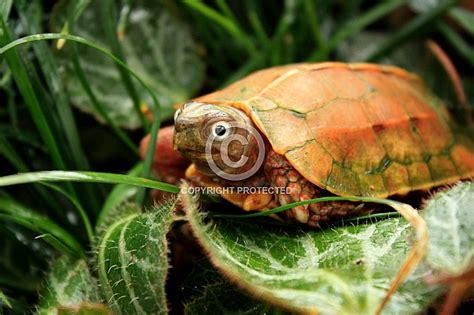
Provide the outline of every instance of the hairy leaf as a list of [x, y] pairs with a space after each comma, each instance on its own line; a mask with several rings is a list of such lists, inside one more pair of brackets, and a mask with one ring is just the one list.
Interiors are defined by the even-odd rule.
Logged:
[[166, 235], [171, 225], [174, 202], [168, 202], [149, 213], [143, 214], [134, 214], [119, 221], [108, 229], [103, 238], [99, 247], [98, 258], [98, 269], [102, 293], [107, 302], [115, 314], [159, 314], [168, 312], [164, 288], [168, 268]]
[[185, 303], [184, 308], [185, 314], [279, 314], [285, 314], [285, 312], [270, 305], [253, 298], [244, 293], [220, 274], [207, 262], [207, 261], [203, 261], [196, 264], [191, 274], [184, 284]]
[[472, 213], [474, 201], [474, 183], [470, 182], [464, 182], [453, 187], [452, 189], [436, 194], [429, 202], [423, 213], [423, 217], [426, 221], [430, 231], [429, 249], [427, 259], [428, 264], [435, 269], [453, 276], [461, 275], [474, 267], [474, 217]]
[[[356, 313], [373, 314], [381, 304], [410, 249], [411, 228], [403, 219], [395, 218], [369, 224], [351, 225], [322, 230], [309, 230], [295, 229], [215, 219], [204, 224], [203, 217], [196, 212], [196, 207], [192, 207], [193, 211], [188, 212], [190, 222], [198, 239], [208, 252], [213, 263], [232, 280], [252, 294], [277, 305], [293, 310], [307, 312], [320, 312], [324, 314], [352, 314]], [[428, 285], [422, 280], [427, 266], [419, 266], [393, 295], [384, 310], [388, 313], [417, 313], [423, 310], [439, 292], [437, 287]]]
[[93, 303], [97, 303], [101, 302], [98, 290], [98, 285], [97, 281], [91, 274], [85, 260], [75, 260], [67, 256], [63, 256], [55, 261], [47, 277], [39, 308], [38, 313], [43, 315], [58, 314], [58, 309], [63, 308], [74, 308], [86, 302]]
[[74, 307], [70, 307], [62, 306], [58, 308], [57, 314], [60, 315], [112, 315], [112, 313], [110, 309], [104, 305], [103, 304], [91, 303], [82, 303], [79, 305]]
[[[121, 184], [117, 184], [112, 190], [109, 194], [103, 205], [96, 223], [96, 230], [103, 228], [105, 226], [111, 225], [103, 221], [109, 221], [109, 217], [116, 217], [115, 209], [135, 197], [138, 191], [138, 187]], [[127, 175], [138, 176], [142, 170], [143, 164], [139, 162]], [[110, 213], [114, 212], [114, 214]]]
[[[102, 237], [104, 233], [108, 230], [108, 228], [118, 221], [126, 217], [131, 217], [129, 216], [140, 214], [142, 210], [134, 203], [122, 203], [113, 208], [108, 211], [106, 216], [102, 217], [100, 222], [96, 226], [97, 237]], [[133, 188], [137, 189], [134, 186]]]

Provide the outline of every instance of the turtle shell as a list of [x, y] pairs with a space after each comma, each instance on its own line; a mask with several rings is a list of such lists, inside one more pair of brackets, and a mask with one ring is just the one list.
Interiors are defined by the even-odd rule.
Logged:
[[266, 69], [254, 73], [219, 91], [197, 98], [195, 101], [233, 106], [244, 111], [267, 138], [276, 152], [285, 156], [297, 171], [314, 184], [337, 195], [346, 196], [372, 196], [383, 197], [455, 182], [462, 178], [468, 178], [474, 176], [474, 151], [471, 139], [463, 138], [452, 131], [454, 124], [441, 101], [428, 91], [419, 77], [400, 68], [369, 64], [349, 64], [328, 62], [312, 64], [297, 64]]

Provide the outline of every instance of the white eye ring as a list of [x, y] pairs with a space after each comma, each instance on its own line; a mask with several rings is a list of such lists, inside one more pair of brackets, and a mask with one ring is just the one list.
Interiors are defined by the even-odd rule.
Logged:
[[222, 140], [228, 137], [231, 133], [231, 125], [228, 123], [224, 121], [220, 121], [213, 124], [211, 128], [211, 133], [213, 138], [218, 140]]

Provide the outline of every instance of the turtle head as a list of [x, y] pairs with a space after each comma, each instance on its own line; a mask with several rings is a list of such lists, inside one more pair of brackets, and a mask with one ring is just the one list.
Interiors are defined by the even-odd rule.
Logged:
[[[191, 102], [186, 104], [175, 113], [175, 123], [174, 146], [182, 155], [192, 161], [198, 170], [205, 175], [213, 177], [217, 176], [229, 180], [243, 180], [242, 174], [248, 175], [250, 170], [254, 170], [256, 163], [260, 163], [259, 167], [263, 161], [265, 146], [262, 138], [249, 117], [243, 112], [230, 106], [209, 104], [196, 102]], [[254, 172], [247, 177], [251, 176]]]

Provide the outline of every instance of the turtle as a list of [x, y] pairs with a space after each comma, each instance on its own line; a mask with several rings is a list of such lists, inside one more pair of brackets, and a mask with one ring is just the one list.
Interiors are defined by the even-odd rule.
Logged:
[[[226, 199], [245, 210], [263, 210], [297, 201], [331, 195], [350, 197], [368, 196], [382, 198], [404, 196], [413, 191], [426, 191], [434, 187], [452, 184], [460, 180], [471, 179], [474, 174], [474, 143], [470, 133], [462, 132], [440, 99], [431, 92], [417, 75], [395, 66], [359, 63], [322, 62], [284, 65], [260, 70], [220, 90], [191, 100], [179, 106], [175, 114], [173, 147], [192, 162], [185, 175], [197, 186], [232, 188], [218, 192]], [[360, 213], [362, 204], [334, 201], [294, 207], [284, 213], [285, 219], [315, 226], [320, 222], [336, 217]]]

